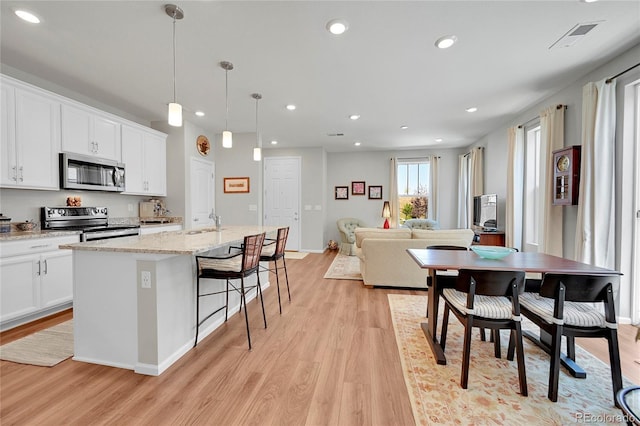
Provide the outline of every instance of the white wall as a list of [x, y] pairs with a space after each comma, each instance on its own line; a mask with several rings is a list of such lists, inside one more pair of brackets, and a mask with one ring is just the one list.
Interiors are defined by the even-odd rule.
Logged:
[[[167, 160], [166, 164], [167, 178], [167, 196], [165, 200], [166, 208], [170, 210], [172, 216], [180, 216], [184, 218], [185, 229], [189, 229], [191, 225], [191, 188], [190, 183], [191, 169], [191, 158], [196, 158], [215, 163], [215, 150], [213, 146], [216, 136], [206, 132], [200, 127], [192, 122], [184, 120], [182, 127], [172, 127], [165, 121], [152, 122], [152, 127], [167, 134]], [[213, 147], [207, 156], [203, 156], [197, 152], [196, 141], [199, 135], [206, 135]]]
[[[255, 133], [233, 133], [233, 148], [227, 149], [221, 147], [221, 134], [216, 135], [215, 140], [211, 138], [215, 161], [216, 189], [215, 204], [216, 214], [222, 217], [222, 225], [257, 225], [262, 223], [261, 217], [262, 205], [262, 162], [253, 161], [253, 149], [256, 143]], [[223, 181], [224, 177], [250, 177], [250, 193], [223, 193]], [[250, 206], [255, 206], [257, 210], [250, 210]]]
[[[504, 225], [504, 201], [506, 194], [506, 175], [507, 129], [525, 122], [537, 116], [543, 108], [558, 104], [568, 105], [565, 114], [565, 146], [581, 145], [582, 105], [582, 87], [589, 82], [595, 82], [612, 76], [638, 63], [640, 56], [640, 44], [601, 67], [579, 78], [572, 84], [564, 89], [525, 111], [520, 112], [517, 117], [492, 132], [472, 146], [485, 146], [485, 192], [497, 193], [502, 201], [499, 213], [499, 219]], [[577, 206], [556, 207], [563, 209], [563, 257], [574, 258], [577, 215]], [[620, 180], [622, 157], [622, 146], [620, 137], [622, 130], [622, 112], [619, 107], [618, 113], [619, 117], [616, 152], [617, 173], [616, 188], [617, 209], [619, 217], [621, 194], [623, 190]], [[621, 284], [618, 298], [621, 302], [618, 311], [621, 318], [628, 318], [630, 314], [631, 291], [628, 277], [626, 273], [621, 279]], [[621, 105], [622, 90], [625, 82], [640, 78], [640, 69], [637, 68], [617, 80], [618, 105]], [[623, 226], [618, 218], [617, 222], [616, 243], [619, 248]], [[620, 259], [618, 251], [617, 268], [629, 262], [629, 259]]]
[[315, 252], [322, 252], [326, 246], [326, 239], [325, 219], [328, 211], [326, 190], [327, 186], [327, 153], [321, 148], [277, 149], [264, 147], [263, 152], [263, 157], [301, 157], [301, 202], [300, 220], [301, 232], [300, 251]]
[[[329, 239], [340, 241], [340, 236], [335, 222], [342, 217], [356, 217], [362, 219], [371, 227], [383, 226], [384, 220], [381, 216], [383, 201], [389, 200], [389, 173], [390, 161], [391, 157], [406, 158], [411, 158], [435, 155], [440, 156], [440, 215], [439, 222], [443, 228], [456, 228], [458, 155], [466, 151], [455, 149], [426, 149], [400, 151], [396, 150], [382, 151], [368, 151], [349, 153], [327, 153], [327, 184], [325, 188], [327, 199], [327, 216], [325, 221], [326, 237], [325, 246]], [[365, 181], [367, 188], [367, 193], [363, 196], [351, 196], [351, 181]], [[368, 200], [368, 190], [368, 185], [383, 185], [383, 200]], [[335, 200], [334, 193], [335, 186], [349, 186], [349, 200]]]

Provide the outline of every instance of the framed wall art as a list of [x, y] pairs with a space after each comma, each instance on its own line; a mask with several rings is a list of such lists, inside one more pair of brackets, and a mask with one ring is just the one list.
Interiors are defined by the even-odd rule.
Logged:
[[345, 199], [345, 200], [349, 198], [348, 191], [348, 186], [336, 186], [335, 189], [335, 199], [338, 200]]
[[365, 195], [365, 190], [366, 186], [364, 181], [353, 181], [351, 184], [351, 189], [352, 195]]
[[368, 196], [369, 199], [382, 199], [382, 186], [374, 186], [370, 185], [368, 188], [369, 191]]
[[224, 183], [224, 193], [250, 193], [250, 177], [230, 177], [223, 179]]
[[211, 146], [209, 141], [207, 137], [203, 135], [199, 135], [196, 140], [196, 146], [198, 151], [202, 156], [206, 156], [209, 154]]

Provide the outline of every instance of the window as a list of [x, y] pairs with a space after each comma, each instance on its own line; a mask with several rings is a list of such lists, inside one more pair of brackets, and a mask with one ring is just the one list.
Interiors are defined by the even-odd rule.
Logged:
[[523, 239], [523, 245], [524, 251], [538, 251], [540, 223], [540, 197], [544, 195], [540, 187], [540, 174], [542, 169], [540, 155], [541, 131], [539, 123], [525, 129], [525, 159], [524, 182]]
[[398, 193], [399, 223], [401, 224], [408, 219], [415, 218], [428, 218], [428, 212], [429, 179], [430, 177], [429, 162], [428, 158], [419, 158], [415, 159], [398, 159], [397, 167]]

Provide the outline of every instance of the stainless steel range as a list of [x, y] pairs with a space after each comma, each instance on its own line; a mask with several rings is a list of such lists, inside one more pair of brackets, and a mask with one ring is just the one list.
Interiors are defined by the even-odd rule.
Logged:
[[42, 229], [51, 230], [78, 230], [82, 231], [81, 238], [81, 242], [138, 235], [139, 235], [139, 225], [126, 225], [122, 224], [114, 225], [109, 225], [108, 220], [108, 211], [107, 207], [41, 207], [41, 221]]

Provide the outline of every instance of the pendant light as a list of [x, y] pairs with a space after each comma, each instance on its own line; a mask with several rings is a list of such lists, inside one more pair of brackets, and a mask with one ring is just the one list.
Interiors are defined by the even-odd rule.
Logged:
[[228, 130], [228, 113], [229, 109], [228, 104], [228, 71], [233, 70], [233, 64], [227, 61], [223, 61], [219, 64], [225, 71], [225, 90], [226, 110], [225, 125], [225, 129], [222, 134], [222, 146], [225, 148], [232, 148], [232, 132]]
[[167, 4], [165, 7], [165, 11], [173, 20], [173, 102], [169, 103], [168, 108], [168, 124], [177, 127], [182, 127], [182, 106], [176, 101], [176, 20], [181, 20], [184, 16], [182, 9], [175, 5], [171, 4]]
[[259, 133], [258, 122], [258, 102], [262, 97], [262, 95], [258, 93], [254, 93], [250, 96], [256, 100], [256, 146], [253, 150], [253, 161], [261, 161], [262, 157], [261, 150], [261, 138]]

